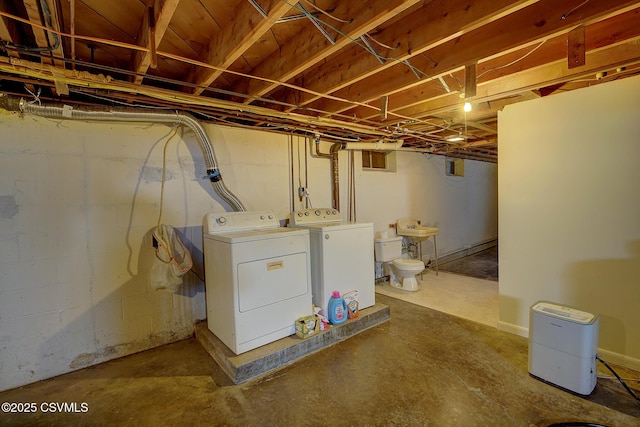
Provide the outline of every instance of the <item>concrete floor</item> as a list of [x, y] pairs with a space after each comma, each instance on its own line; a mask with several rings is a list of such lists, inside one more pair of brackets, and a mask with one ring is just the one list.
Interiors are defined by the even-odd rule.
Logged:
[[[640, 407], [615, 380], [600, 379], [593, 394], [585, 399], [532, 378], [527, 371], [527, 340], [492, 327], [379, 294], [376, 301], [390, 307], [390, 320], [314, 353], [284, 368], [235, 386], [194, 338], [102, 364], [34, 384], [0, 393], [0, 402], [33, 402], [38, 409], [34, 414], [0, 414], [0, 425], [56, 426], [61, 425], [175, 426], [179, 425], [276, 426], [546, 426], [557, 422], [580, 421], [620, 427], [640, 426]], [[76, 403], [77, 413], [42, 413], [42, 402]]]
[[497, 282], [499, 277], [498, 260], [498, 246], [493, 247], [473, 254], [460, 259], [441, 263], [438, 270], [443, 271]]

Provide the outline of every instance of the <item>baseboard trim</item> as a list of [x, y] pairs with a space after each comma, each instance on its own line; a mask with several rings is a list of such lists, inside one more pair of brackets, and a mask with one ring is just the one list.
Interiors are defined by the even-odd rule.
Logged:
[[438, 257], [438, 264], [440, 265], [466, 257], [493, 247], [497, 246], [499, 240], [495, 239], [491, 239], [483, 242], [481, 242], [467, 248], [461, 249]]
[[636, 371], [640, 371], [640, 360], [632, 357], [617, 353], [604, 349], [598, 348], [598, 354], [605, 362], [616, 365], [621, 366]]
[[521, 336], [527, 338], [529, 337], [529, 329], [518, 325], [501, 321], [498, 321], [497, 328], [498, 330], [510, 333]]
[[[635, 358], [625, 355], [604, 349], [598, 348], [598, 353], [601, 358], [608, 363], [624, 367], [636, 371], [640, 371], [640, 359]], [[527, 328], [498, 320], [497, 329], [501, 331], [510, 333], [527, 338], [529, 337], [529, 329]]]

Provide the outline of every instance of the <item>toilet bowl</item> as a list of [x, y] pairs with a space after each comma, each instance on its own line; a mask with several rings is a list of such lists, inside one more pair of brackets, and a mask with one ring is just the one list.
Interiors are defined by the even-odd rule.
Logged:
[[392, 237], [382, 237], [375, 239], [374, 253], [376, 261], [382, 262], [390, 276], [390, 286], [407, 291], [417, 291], [419, 288], [416, 276], [426, 268], [423, 262], [415, 259], [401, 258], [402, 252], [402, 236], [394, 236]]
[[416, 275], [422, 272], [425, 268], [424, 264], [421, 260], [398, 258], [391, 261], [390, 266], [390, 285], [394, 287], [408, 291], [418, 291], [418, 283]]

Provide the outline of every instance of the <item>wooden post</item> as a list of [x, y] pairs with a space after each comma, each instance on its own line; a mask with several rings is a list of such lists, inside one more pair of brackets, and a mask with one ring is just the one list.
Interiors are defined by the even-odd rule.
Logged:
[[585, 27], [582, 24], [568, 33], [568, 68], [570, 69], [585, 65], [586, 61]]

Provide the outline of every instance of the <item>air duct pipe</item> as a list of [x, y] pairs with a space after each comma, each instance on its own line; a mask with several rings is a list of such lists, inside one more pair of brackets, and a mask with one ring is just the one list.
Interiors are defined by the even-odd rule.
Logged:
[[105, 110], [91, 109], [84, 107], [72, 107], [67, 105], [59, 106], [44, 106], [27, 103], [24, 99], [5, 95], [0, 97], [0, 107], [10, 111], [17, 111], [49, 118], [98, 121], [143, 122], [162, 123], [184, 125], [193, 131], [202, 149], [207, 169], [206, 177], [210, 180], [216, 193], [236, 211], [246, 211], [245, 206], [226, 187], [220, 174], [212, 145], [202, 125], [192, 115], [182, 112], [172, 112], [160, 110], [139, 111], [126, 108], [110, 108]]

